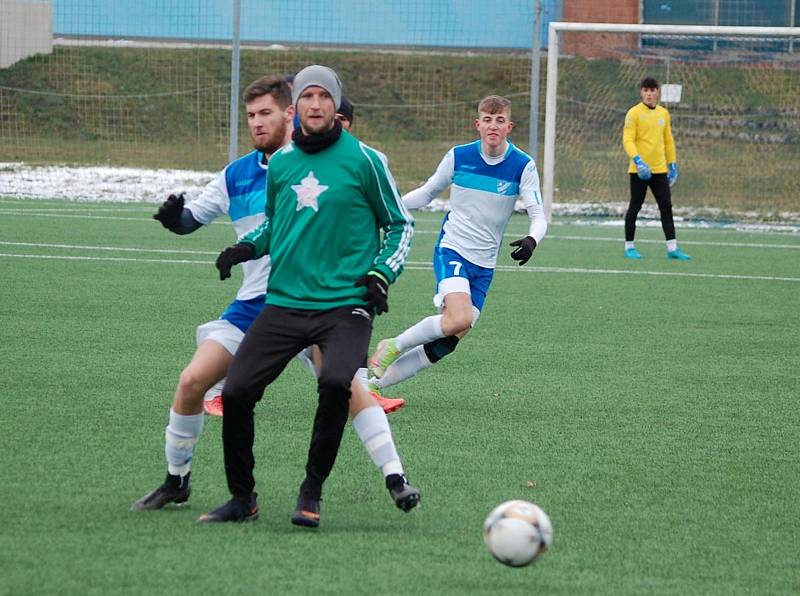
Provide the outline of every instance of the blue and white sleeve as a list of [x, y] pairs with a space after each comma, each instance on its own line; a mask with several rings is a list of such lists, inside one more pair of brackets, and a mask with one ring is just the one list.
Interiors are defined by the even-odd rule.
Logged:
[[544, 211], [538, 172], [532, 159], [525, 168], [522, 174], [520, 184], [520, 197], [527, 212], [530, 220], [529, 231], [528, 235], [532, 236], [536, 241], [538, 245], [546, 234], [547, 228], [547, 220]]
[[224, 168], [204, 187], [199, 197], [187, 204], [185, 208], [190, 211], [195, 220], [205, 225], [211, 223], [215, 218], [228, 213], [229, 207], [229, 198], [226, 181], [225, 172]]
[[420, 187], [411, 191], [402, 197], [403, 203], [407, 209], [418, 209], [428, 204], [449, 186], [452, 182], [454, 171], [454, 158], [453, 149], [450, 149], [440, 163], [433, 175]]

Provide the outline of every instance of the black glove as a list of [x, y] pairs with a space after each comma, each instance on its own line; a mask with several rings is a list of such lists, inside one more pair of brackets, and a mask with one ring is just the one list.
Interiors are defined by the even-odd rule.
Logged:
[[159, 208], [157, 213], [153, 215], [153, 218], [161, 222], [164, 227], [171, 231], [178, 227], [184, 207], [184, 192], [178, 195], [171, 194], [163, 204]]
[[519, 261], [519, 265], [521, 266], [527, 263], [532, 256], [533, 252], [537, 245], [536, 240], [531, 236], [527, 236], [510, 243], [510, 246], [515, 246], [517, 247], [511, 254], [512, 259]]
[[231, 268], [235, 265], [252, 259], [254, 254], [254, 249], [251, 244], [240, 243], [236, 243], [238, 244], [225, 248], [219, 255], [216, 261], [216, 267], [219, 271], [221, 281], [231, 277]]
[[362, 276], [356, 281], [355, 286], [366, 286], [367, 310], [377, 315], [388, 312], [388, 283], [379, 272], [372, 272]]

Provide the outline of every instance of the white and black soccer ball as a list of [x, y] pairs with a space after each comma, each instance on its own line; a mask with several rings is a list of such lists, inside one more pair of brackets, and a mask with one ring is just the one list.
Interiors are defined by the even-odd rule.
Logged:
[[498, 505], [487, 517], [484, 523], [484, 541], [490, 553], [501, 563], [514, 567], [523, 567], [531, 564], [553, 544], [553, 530], [551, 521], [545, 512], [535, 504], [520, 500], [511, 500]]

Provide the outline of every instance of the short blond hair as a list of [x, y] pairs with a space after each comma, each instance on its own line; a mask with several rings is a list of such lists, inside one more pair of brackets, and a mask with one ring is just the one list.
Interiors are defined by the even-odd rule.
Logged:
[[495, 114], [503, 112], [507, 112], [510, 117], [511, 107], [511, 101], [504, 97], [497, 95], [490, 95], [481, 100], [478, 106], [478, 113], [484, 112], [491, 114]]

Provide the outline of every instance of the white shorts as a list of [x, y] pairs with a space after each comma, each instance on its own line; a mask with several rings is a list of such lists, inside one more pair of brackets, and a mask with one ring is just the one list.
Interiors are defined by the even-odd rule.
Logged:
[[[212, 340], [221, 345], [232, 355], [235, 355], [244, 336], [242, 331], [228, 321], [223, 319], [218, 319], [206, 323], [197, 327], [196, 334], [196, 344], [198, 347], [204, 342], [208, 340]], [[295, 356], [316, 378], [316, 373], [309, 347], [299, 353]]]
[[[438, 290], [433, 299], [434, 306], [441, 315], [445, 305], [444, 302], [446, 295], [453, 293], [465, 293], [471, 296], [469, 281], [461, 277], [452, 277], [441, 280], [438, 285]], [[480, 310], [474, 305], [472, 305], [472, 326], [474, 326], [480, 314]]]
[[235, 355], [238, 348], [244, 336], [243, 332], [229, 321], [222, 319], [218, 319], [206, 323], [197, 327], [196, 334], [196, 342], [197, 346], [208, 340], [212, 340], [221, 345], [232, 355]]

